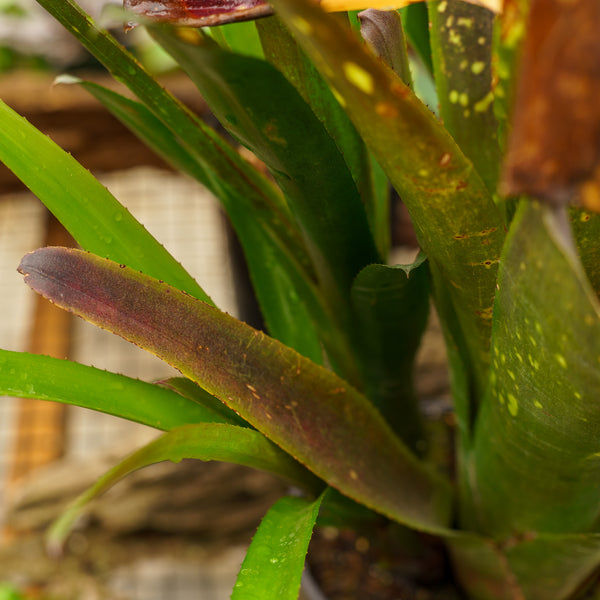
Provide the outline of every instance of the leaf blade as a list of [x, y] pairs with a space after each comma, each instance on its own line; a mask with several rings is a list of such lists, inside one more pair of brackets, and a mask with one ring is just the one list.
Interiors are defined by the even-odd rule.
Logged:
[[[80, 251], [61, 248], [44, 248], [24, 257], [20, 269], [29, 285], [59, 305], [134, 342], [161, 357], [224, 402], [312, 471], [345, 494], [390, 517], [426, 530], [436, 530], [445, 527], [451, 512], [451, 494], [446, 482], [417, 460], [392, 432], [368, 400], [335, 374], [313, 363], [287, 347], [210, 306], [142, 274]], [[391, 487], [388, 481], [405, 482]]]
[[45, 356], [11, 351], [0, 349], [0, 394], [9, 396], [61, 402], [99, 411], [163, 430], [194, 422], [226, 422], [221, 416], [173, 392], [153, 384], [73, 362]]
[[172, 430], [138, 450], [113, 467], [70, 504], [66, 510], [52, 526], [48, 535], [49, 547], [60, 548], [78, 516], [89, 502], [107, 490], [123, 478], [134, 471], [149, 465], [165, 461], [180, 462], [184, 457], [208, 461], [216, 460], [234, 463], [264, 470], [311, 491], [321, 488], [319, 481], [295, 461], [266, 439], [263, 435], [256, 431], [227, 424], [199, 424], [179, 427]]
[[232, 600], [243, 600], [252, 598], [297, 600], [308, 546], [317, 517], [323, 495], [316, 500], [312, 501], [303, 498], [287, 497], [276, 502], [267, 513], [254, 536], [243, 563], [231, 596]]

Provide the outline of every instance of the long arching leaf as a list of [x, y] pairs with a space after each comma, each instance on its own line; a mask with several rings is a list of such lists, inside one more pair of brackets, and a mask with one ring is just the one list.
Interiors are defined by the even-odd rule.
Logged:
[[395, 435], [369, 401], [345, 381], [284, 345], [222, 312], [148, 276], [82, 251], [62, 248], [45, 248], [24, 256], [19, 268], [29, 285], [58, 305], [120, 335], [158, 355], [227, 404], [268, 437], [320, 477], [350, 497], [396, 520], [430, 532], [438, 530], [449, 523], [451, 508], [451, 492], [446, 482], [417, 460]]

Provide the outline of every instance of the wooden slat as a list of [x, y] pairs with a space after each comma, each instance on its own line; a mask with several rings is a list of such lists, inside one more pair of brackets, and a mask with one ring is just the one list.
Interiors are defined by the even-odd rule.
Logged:
[[[30, 399], [20, 399], [16, 436], [9, 465], [8, 484], [14, 484], [39, 467], [54, 461], [64, 454], [66, 405]], [[71, 315], [39, 297], [37, 297], [27, 351], [38, 354], [44, 354], [60, 358], [68, 357], [70, 348], [71, 326]], [[73, 246], [74, 242], [68, 233], [52, 215], [48, 214], [47, 226], [46, 245]]]

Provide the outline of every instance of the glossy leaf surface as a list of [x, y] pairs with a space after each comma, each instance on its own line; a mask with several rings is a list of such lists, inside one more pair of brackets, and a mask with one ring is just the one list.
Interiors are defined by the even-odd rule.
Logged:
[[227, 422], [219, 414], [190, 400], [175, 392], [153, 384], [73, 362], [40, 355], [0, 350], [0, 395], [60, 402], [99, 411], [163, 430], [169, 430], [185, 424], [204, 422]]
[[361, 363], [366, 371], [367, 395], [381, 411], [385, 419], [407, 444], [417, 452], [424, 450], [426, 444], [413, 385], [414, 360], [426, 323], [429, 310], [429, 275], [423, 254], [414, 264], [393, 266], [381, 265], [371, 265], [362, 270], [355, 280], [352, 290], [352, 302], [356, 317], [356, 326], [363, 340]]
[[597, 299], [565, 233], [566, 216], [563, 223], [552, 211], [524, 202], [513, 222], [503, 259], [494, 314], [493, 361], [489, 389], [478, 420], [473, 456], [475, 510], [482, 530], [499, 537], [516, 532], [535, 532], [572, 533], [598, 530], [600, 463], [598, 452], [598, 432], [600, 425], [600, 312]]
[[335, 374], [313, 363], [289, 348], [210, 306], [142, 274], [84, 252], [60, 248], [45, 248], [25, 256], [19, 268], [28, 284], [58, 305], [120, 335], [158, 355], [228, 405], [254, 426], [320, 477], [352, 498], [392, 518], [425, 530], [434, 531], [444, 527], [450, 518], [451, 498], [447, 483], [418, 462], [394, 434], [368, 400]]
[[297, 497], [287, 497], [277, 501], [265, 516], [254, 536], [240, 570], [231, 598], [235, 600], [248, 600], [255, 598], [289, 600], [297, 600], [308, 546], [317, 517], [322, 499], [321, 495], [317, 500], [312, 501]]
[[422, 249], [435, 266], [434, 275], [443, 278], [438, 284], [447, 288], [464, 334], [468, 356], [465, 361], [471, 368], [476, 388], [481, 392], [488, 366], [492, 305], [498, 261], [504, 236], [503, 222], [485, 185], [454, 141], [429, 110], [394, 74], [363, 48], [351, 30], [313, 3], [300, 0], [274, 0], [273, 6], [312, 60], [329, 82], [363, 138], [383, 168], [410, 211]]
[[184, 459], [216, 460], [239, 464], [270, 472], [308, 491], [317, 491], [323, 486], [316, 478], [284, 452], [278, 448], [257, 431], [225, 424], [199, 424], [185, 426], [174, 429], [138, 450], [111, 469], [72, 503], [53, 526], [49, 534], [49, 545], [60, 547], [75, 521], [86, 504], [107, 490], [120, 480], [134, 471], [149, 465], [164, 461], [179, 462]]
[[110, 192], [69, 154], [6, 105], [0, 101], [0, 160], [20, 178], [60, 221], [82, 247], [119, 262], [124, 262], [137, 269], [143, 269], [154, 276], [161, 278], [205, 301], [211, 301], [201, 288], [183, 268], [114, 197]]

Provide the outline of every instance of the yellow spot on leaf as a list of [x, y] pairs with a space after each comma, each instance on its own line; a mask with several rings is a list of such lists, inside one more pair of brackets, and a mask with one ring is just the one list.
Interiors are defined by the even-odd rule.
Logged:
[[342, 67], [345, 75], [349, 82], [362, 91], [367, 94], [372, 94], [374, 91], [374, 81], [372, 75], [367, 71], [357, 64], [353, 62], [345, 62]]
[[511, 415], [511, 416], [516, 417], [518, 413], [518, 404], [517, 400], [515, 396], [511, 394], [508, 394], [508, 402], [507, 406], [508, 410]]
[[485, 112], [490, 106], [494, 99], [494, 94], [490, 91], [480, 100], [474, 104], [474, 110], [477, 112]]
[[358, 475], [355, 470], [350, 470], [349, 474], [352, 480], [358, 480]]
[[560, 354], [556, 354], [555, 357], [557, 361], [561, 366], [562, 367], [566, 369], [568, 365], [567, 366], [567, 362], [564, 356]]
[[477, 61], [473, 63], [472, 62], [471, 69], [472, 73], [476, 75], [477, 75], [483, 72], [485, 68], [485, 63], [482, 61]]
[[331, 86], [331, 90], [333, 95], [342, 108], [346, 107], [347, 104], [345, 99], [344, 98], [338, 91], [335, 87]]
[[458, 102], [459, 96], [459, 92], [456, 90], [452, 90], [449, 94], [449, 100], [452, 104], [456, 104]]
[[438, 6], [438, 12], [442, 13], [445, 12], [446, 9], [448, 4], [447, 0], [443, 0]]

